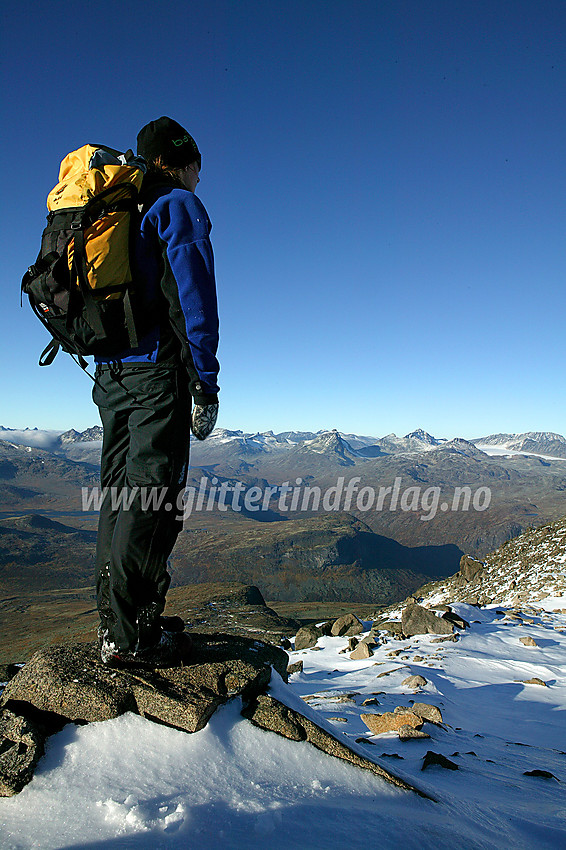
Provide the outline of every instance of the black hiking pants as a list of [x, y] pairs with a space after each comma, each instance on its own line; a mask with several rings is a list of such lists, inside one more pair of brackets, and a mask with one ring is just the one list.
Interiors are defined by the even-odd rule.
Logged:
[[182, 368], [149, 364], [114, 364], [97, 367], [93, 398], [98, 407], [103, 426], [103, 442], [101, 462], [101, 481], [103, 496], [99, 519], [96, 560], [97, 603], [103, 630], [120, 651], [137, 651], [153, 645], [160, 637], [159, 618], [165, 606], [165, 596], [171, 580], [167, 570], [167, 561], [182, 526], [182, 499], [188, 470], [191, 402], [186, 371]]

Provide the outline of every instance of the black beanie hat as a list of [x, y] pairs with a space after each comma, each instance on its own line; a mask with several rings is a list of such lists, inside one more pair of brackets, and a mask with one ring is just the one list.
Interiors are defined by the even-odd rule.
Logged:
[[196, 161], [201, 168], [201, 155], [193, 138], [182, 126], [172, 119], [164, 116], [151, 122], [143, 127], [137, 135], [137, 154], [142, 156], [149, 162], [154, 161], [160, 156], [164, 165], [176, 168], [183, 168]]

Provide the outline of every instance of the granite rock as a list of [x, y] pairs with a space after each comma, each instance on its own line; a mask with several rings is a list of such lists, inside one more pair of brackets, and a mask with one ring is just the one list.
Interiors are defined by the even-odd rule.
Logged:
[[412, 726], [407, 724], [400, 727], [398, 731], [400, 740], [405, 741], [421, 739], [430, 738], [429, 734], [421, 730], [417, 729]]
[[419, 634], [433, 634], [446, 635], [454, 633], [454, 626], [445, 619], [439, 617], [433, 612], [417, 604], [410, 604], [403, 609], [402, 614], [402, 630], [404, 635], [408, 637]]
[[410, 688], [417, 688], [425, 686], [427, 684], [427, 680], [422, 676], [417, 674], [418, 675], [412, 675], [403, 680], [401, 684], [405, 687]]
[[363, 660], [372, 657], [373, 653], [371, 647], [367, 644], [362, 642], [351, 652], [349, 656], [351, 660]]
[[421, 791], [388, 771], [384, 768], [348, 747], [345, 743], [295, 710], [284, 705], [273, 697], [268, 695], [261, 695], [241, 713], [257, 726], [284, 736], [295, 741], [306, 741], [328, 754], [370, 771], [382, 779], [403, 789], [416, 791], [422, 796], [428, 796]]
[[443, 719], [442, 714], [439, 708], [433, 705], [419, 702], [414, 702], [411, 707], [411, 711], [425, 720], [435, 724], [443, 724]]
[[27, 703], [42, 712], [54, 713], [71, 721], [90, 722], [110, 719], [131, 711], [189, 732], [201, 730], [216, 708], [236, 694], [248, 699], [265, 689], [270, 680], [272, 665], [286, 680], [288, 656], [282, 649], [256, 640], [230, 635], [193, 635], [195, 661], [187, 666], [174, 668], [114, 670], [101, 664], [97, 644], [83, 644], [52, 646], [37, 652], [7, 686], [0, 700], [0, 705], [10, 708], [12, 704]]
[[322, 627], [314, 625], [306, 625], [298, 630], [295, 639], [295, 651], [298, 651], [314, 647], [320, 637], [322, 637], [324, 633]]
[[361, 719], [374, 735], [380, 734], [391, 731], [396, 731], [401, 727], [407, 725], [417, 729], [421, 728], [423, 724], [423, 719], [409, 709], [403, 711], [393, 712], [387, 712], [380, 714], [376, 713], [362, 714]]
[[19, 792], [32, 778], [36, 765], [43, 754], [47, 731], [45, 727], [23, 716], [17, 714], [5, 708], [0, 711], [0, 796], [11, 796]]
[[334, 636], [354, 636], [363, 633], [364, 627], [362, 623], [355, 615], [350, 613], [339, 618], [332, 624], [331, 633]]

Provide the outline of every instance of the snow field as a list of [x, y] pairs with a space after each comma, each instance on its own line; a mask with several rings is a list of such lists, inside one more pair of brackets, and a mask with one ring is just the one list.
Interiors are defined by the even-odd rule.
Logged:
[[[407, 796], [374, 776], [323, 754], [307, 744], [291, 742], [253, 726], [240, 716], [241, 701], [235, 700], [218, 711], [203, 731], [190, 735], [158, 725], [132, 714], [82, 727], [68, 726], [50, 740], [48, 751], [32, 782], [16, 797], [0, 800], [0, 825], [5, 836], [4, 850], [27, 848], [99, 847], [174, 848], [242, 848], [257, 847], [286, 848], [310, 846], [309, 833], [315, 841], [347, 836], [359, 818], [370, 817], [376, 830], [378, 817], [375, 807], [380, 803], [392, 834], [396, 832], [395, 819], [403, 813]], [[414, 815], [431, 804], [416, 797], [409, 801]]]
[[[440, 798], [443, 805], [451, 805], [459, 813], [467, 811], [473, 825], [466, 840], [477, 839], [476, 829], [483, 823], [488, 837], [491, 824], [506, 836], [505, 845], [517, 847], [555, 847], [566, 841], [566, 796], [562, 785], [566, 780], [566, 616], [542, 611], [528, 624], [501, 616], [499, 606], [481, 609], [461, 603], [451, 607], [472, 625], [456, 642], [433, 643], [435, 635], [421, 635], [402, 641], [389, 639], [366, 661], [353, 662], [338, 652], [348, 644], [346, 639], [324, 637], [317, 642], [323, 649], [292, 653], [291, 660], [303, 659], [304, 672], [290, 677], [293, 690], [307, 700], [309, 708], [334, 725], [335, 734], [346, 734], [351, 741], [366, 739], [365, 754], [417, 786]], [[441, 727], [426, 722], [423, 728], [432, 738], [401, 743], [396, 732], [373, 736], [360, 718], [361, 713], [393, 711], [398, 704], [410, 708], [412, 701], [430, 703], [440, 708], [444, 722]], [[457, 771], [434, 768], [421, 772], [422, 760], [428, 749], [443, 754], [459, 766]], [[424, 676], [428, 684], [414, 691], [401, 684], [413, 673]], [[523, 776], [533, 769], [550, 771], [557, 779]], [[518, 638], [533, 637], [537, 647], [524, 646]], [[378, 705], [361, 706], [368, 697], [378, 699]], [[536, 677], [548, 686], [523, 683]], [[403, 651], [393, 658], [386, 654], [399, 648]], [[495, 834], [491, 846], [501, 846]], [[443, 838], [438, 846], [448, 846]]]
[[[330, 729], [356, 750], [436, 797], [436, 803], [397, 789], [367, 772], [325, 755], [306, 743], [293, 742], [257, 728], [241, 717], [239, 698], [219, 709], [203, 731], [191, 735], [155, 724], [133, 714], [81, 727], [69, 725], [52, 738], [33, 780], [18, 796], [0, 800], [0, 844], [6, 850], [54, 850], [58, 848], [158, 850], [162, 848], [193, 850], [307, 850], [356, 840], [388, 850], [448, 850], [463, 843], [466, 848], [555, 848], [566, 843], [566, 733], [566, 615], [541, 612], [530, 625], [500, 615], [498, 607], [479, 609], [462, 604], [453, 606], [471, 625], [456, 642], [433, 643], [433, 634], [400, 641], [389, 639], [368, 660], [355, 662], [339, 652], [347, 645], [347, 638], [321, 637], [317, 648], [291, 654], [291, 662], [302, 658], [305, 668], [286, 684], [274, 673], [270, 693]], [[410, 706], [412, 701], [432, 703], [442, 709], [444, 725], [423, 724], [431, 739], [401, 742], [396, 732], [373, 736], [359, 718], [362, 713], [392, 711], [398, 705]], [[458, 766], [458, 771], [435, 767], [420, 771], [426, 751], [440, 752]], [[415, 692], [401, 683], [414, 672], [425, 676], [427, 684]], [[557, 779], [523, 775], [534, 769], [550, 771]], [[547, 683], [547, 687], [521, 683], [534, 675]], [[532, 636], [539, 646], [525, 647], [518, 639]], [[376, 698], [378, 705], [361, 706], [367, 698]], [[386, 653], [401, 648], [396, 658]]]

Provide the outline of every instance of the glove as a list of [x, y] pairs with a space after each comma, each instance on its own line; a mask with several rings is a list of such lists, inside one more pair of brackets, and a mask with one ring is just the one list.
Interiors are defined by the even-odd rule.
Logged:
[[194, 436], [199, 440], [205, 440], [214, 429], [216, 422], [219, 408], [219, 404], [200, 405], [196, 404], [193, 408], [191, 416], [191, 429]]

